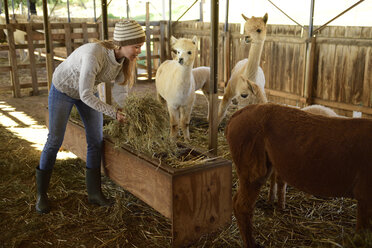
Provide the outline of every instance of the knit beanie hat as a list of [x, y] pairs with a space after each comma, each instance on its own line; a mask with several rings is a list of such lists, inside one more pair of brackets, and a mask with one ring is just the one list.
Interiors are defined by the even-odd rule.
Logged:
[[146, 36], [145, 38], [145, 33], [141, 26], [137, 21], [133, 20], [126, 20], [116, 23], [115, 25], [113, 37], [113, 40], [116, 45], [123, 46], [137, 44], [145, 42]]

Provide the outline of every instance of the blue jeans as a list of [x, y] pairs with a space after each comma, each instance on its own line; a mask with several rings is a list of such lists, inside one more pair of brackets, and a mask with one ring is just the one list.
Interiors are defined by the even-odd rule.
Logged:
[[81, 101], [70, 97], [59, 91], [52, 85], [50, 90], [48, 99], [49, 117], [49, 132], [46, 143], [41, 155], [39, 167], [40, 170], [52, 170], [55, 163], [57, 154], [61, 146], [63, 141], [67, 123], [69, 118], [72, 107], [75, 105], [83, 121], [85, 129], [87, 145], [87, 149], [86, 168], [99, 168], [101, 164], [101, 158], [103, 138], [103, 114], [93, 109]]

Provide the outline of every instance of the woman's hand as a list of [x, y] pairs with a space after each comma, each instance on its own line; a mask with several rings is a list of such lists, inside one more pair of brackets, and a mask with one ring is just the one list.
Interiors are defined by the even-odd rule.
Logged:
[[118, 109], [116, 113], [116, 119], [121, 123], [125, 123], [127, 121], [126, 118], [121, 109]]

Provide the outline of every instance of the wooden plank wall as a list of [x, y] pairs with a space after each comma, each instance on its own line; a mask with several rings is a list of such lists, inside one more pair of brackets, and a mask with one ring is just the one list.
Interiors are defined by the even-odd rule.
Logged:
[[[312, 68], [313, 75], [310, 103], [317, 103], [331, 107], [341, 114], [351, 116], [353, 110], [359, 111], [368, 116], [372, 114], [372, 27], [331, 27], [325, 28], [316, 34], [314, 64]], [[304, 89], [304, 79], [307, 35], [307, 31], [298, 26], [284, 25], [268, 25], [267, 35], [260, 64], [264, 71], [266, 79], [266, 92], [270, 101], [299, 106], [305, 106]], [[244, 35], [240, 34], [240, 24], [230, 23], [228, 33], [223, 32], [224, 23], [220, 23], [219, 28], [219, 42], [218, 73], [220, 91], [228, 79], [231, 70], [238, 61], [248, 56], [250, 45], [244, 43]], [[99, 24], [78, 23], [51, 23], [54, 52], [62, 56], [66, 56], [80, 45], [93, 38], [100, 38], [100, 31]], [[153, 77], [161, 62], [171, 57], [167, 47], [167, 21], [139, 22], [142, 26], [150, 29], [147, 39], [151, 44], [150, 49], [146, 54], [139, 57], [139, 67], [144, 69], [145, 73], [137, 76], [143, 76], [145, 81], [149, 80], [147, 71], [150, 67]], [[199, 54], [193, 66], [210, 66], [210, 23], [193, 21], [172, 23], [172, 34], [178, 38], [182, 37], [191, 38], [195, 35], [199, 38]], [[34, 43], [33, 48], [43, 47], [43, 34], [32, 33], [34, 40], [40, 40], [39, 43]], [[33, 71], [43, 65], [36, 63], [33, 69], [30, 65], [17, 65], [18, 69], [29, 68]], [[21, 84], [19, 88], [35, 87], [35, 85], [45, 85], [45, 82]], [[113, 34], [114, 24], [119, 20], [109, 20], [109, 39]], [[31, 29], [26, 24], [9, 24], [26, 31]], [[18, 89], [12, 85], [0, 88], [0, 91], [5, 90]], [[42, 29], [37, 22], [32, 24], [31, 30]], [[0, 71], [12, 71], [10, 66], [1, 66]], [[27, 49], [28, 45], [16, 45], [15, 49]], [[0, 44], [0, 50], [10, 50], [9, 46]], [[8, 28], [5, 25], [0, 25], [0, 29]], [[147, 65], [150, 60], [152, 65]], [[230, 44], [224, 44], [225, 40]], [[150, 56], [151, 60], [146, 59]]]
[[316, 103], [320, 103], [329, 104], [336, 108], [340, 107], [350, 112], [352, 106], [357, 106], [357, 111], [365, 112], [372, 116], [372, 111], [367, 108], [372, 108], [372, 27], [329, 27], [321, 31], [317, 36], [316, 45], [314, 76], [314, 85], [313, 94]]
[[[336, 27], [329, 26], [319, 32], [315, 40], [315, 56], [313, 68], [313, 78], [310, 103], [328, 106], [334, 109], [337, 113], [348, 116], [352, 116], [352, 110], [363, 112], [363, 116], [372, 116], [372, 27]], [[260, 64], [264, 71], [266, 79], [266, 92], [270, 101], [303, 107], [306, 103], [304, 96], [304, 84], [306, 55], [307, 29], [298, 26], [286, 25], [268, 25], [267, 35]], [[182, 22], [174, 25], [173, 32], [176, 37], [185, 37], [190, 38], [194, 35], [198, 36], [200, 41], [198, 62], [197, 60], [194, 66], [210, 66], [210, 23]], [[229, 57], [230, 69], [240, 60], [248, 57], [250, 45], [244, 43], [244, 36], [240, 34], [240, 24], [229, 24], [230, 46], [230, 54], [223, 54], [223, 48], [219, 47], [221, 54], [219, 55], [218, 74], [220, 81], [224, 79], [224, 65], [223, 60]], [[223, 31], [223, 24], [220, 24], [219, 35], [219, 46], [223, 45], [223, 38], [227, 35]]]

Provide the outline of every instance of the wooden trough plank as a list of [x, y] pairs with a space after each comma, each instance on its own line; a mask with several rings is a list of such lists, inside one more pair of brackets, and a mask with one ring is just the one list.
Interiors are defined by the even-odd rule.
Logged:
[[115, 149], [113, 144], [105, 139], [104, 146], [104, 158], [103, 162], [106, 174], [119, 185], [135, 195], [140, 199], [152, 207], [164, 216], [170, 219], [172, 214], [171, 201], [171, 187], [172, 179], [170, 175], [165, 173], [160, 169], [158, 170], [154, 170], [154, 165], [123, 149]]
[[173, 207], [172, 226], [173, 246], [179, 246], [191, 243], [203, 235], [215, 231], [222, 226], [231, 223], [232, 209], [232, 181], [231, 164], [224, 165], [204, 170], [173, 177]]

